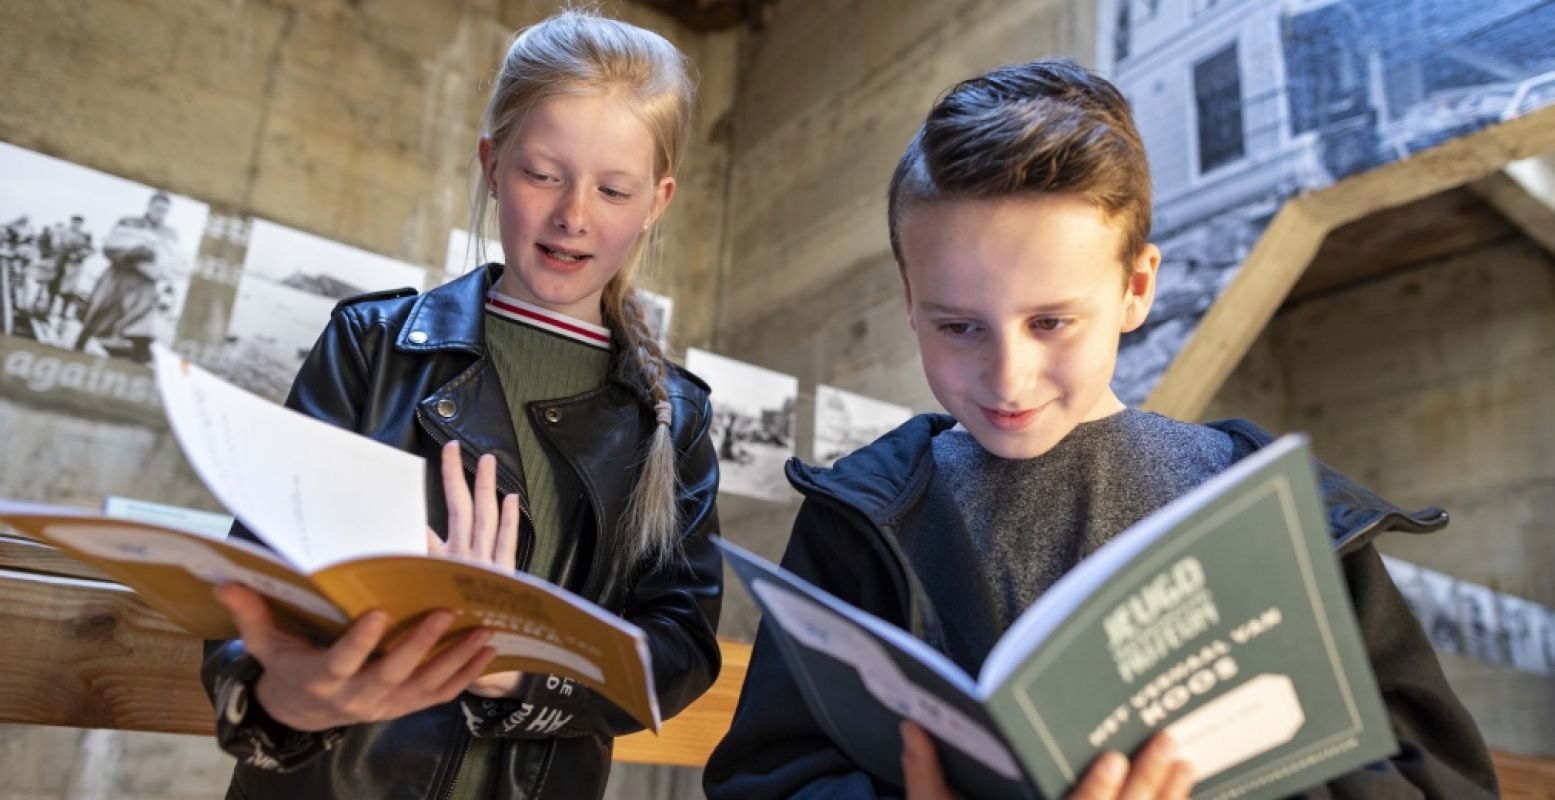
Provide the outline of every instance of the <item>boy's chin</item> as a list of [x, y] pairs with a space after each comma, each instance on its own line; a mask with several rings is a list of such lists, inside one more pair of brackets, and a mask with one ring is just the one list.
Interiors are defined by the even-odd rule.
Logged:
[[1017, 460], [1035, 458], [1049, 452], [1068, 432], [1047, 429], [1012, 432], [996, 430], [985, 423], [968, 426], [963, 420], [962, 424], [984, 450], [997, 457], [1010, 460]]

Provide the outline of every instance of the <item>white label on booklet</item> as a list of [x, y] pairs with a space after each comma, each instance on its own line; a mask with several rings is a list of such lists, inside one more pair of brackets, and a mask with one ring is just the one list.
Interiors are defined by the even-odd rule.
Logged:
[[605, 681], [605, 675], [597, 664], [571, 651], [551, 644], [540, 639], [509, 632], [498, 632], [493, 635], [488, 644], [496, 650], [497, 655], [519, 656], [537, 659], [569, 669], [584, 677], [603, 685]]
[[117, 531], [100, 527], [73, 527], [66, 524], [50, 527], [50, 535], [86, 553], [111, 560], [157, 564], [180, 567], [201, 580], [212, 584], [239, 583], [286, 604], [339, 624], [346, 624], [349, 620], [336, 608], [322, 597], [305, 589], [231, 562], [221, 554], [187, 538], [171, 535], [161, 535], [142, 529], [121, 537]]
[[781, 627], [800, 643], [849, 665], [857, 671], [867, 690], [884, 706], [921, 726], [939, 738], [1008, 780], [1020, 780], [1022, 775], [1011, 754], [1001, 741], [961, 711], [909, 681], [875, 640], [817, 604], [782, 587], [758, 578], [752, 587]]
[[1180, 757], [1191, 765], [1198, 780], [1203, 781], [1226, 769], [1290, 741], [1304, 724], [1305, 716], [1291, 679], [1283, 675], [1262, 674], [1212, 700], [1166, 728], [1179, 745]]

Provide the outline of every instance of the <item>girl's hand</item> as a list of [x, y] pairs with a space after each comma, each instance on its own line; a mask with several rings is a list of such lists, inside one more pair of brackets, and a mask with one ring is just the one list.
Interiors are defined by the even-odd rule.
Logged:
[[1177, 745], [1165, 732], [1154, 735], [1131, 761], [1115, 751], [1104, 753], [1094, 761], [1082, 780], [1068, 795], [1070, 800], [1146, 800], [1151, 797], [1166, 800], [1187, 800], [1196, 780], [1190, 765], [1177, 759]]
[[298, 731], [314, 731], [344, 725], [396, 718], [457, 697], [488, 665], [496, 652], [486, 644], [492, 634], [487, 628], [473, 631], [432, 659], [422, 661], [447, 629], [452, 617], [447, 611], [429, 614], [403, 640], [377, 660], [368, 660], [388, 629], [389, 618], [381, 611], [371, 612], [356, 621], [342, 637], [326, 649], [277, 628], [263, 599], [255, 592], [238, 584], [219, 586], [214, 595], [229, 609], [247, 649], [265, 668], [254, 689], [254, 698], [272, 718]]
[[441, 450], [442, 480], [448, 512], [447, 540], [441, 540], [431, 529], [427, 531], [429, 555], [441, 557], [462, 558], [494, 565], [510, 571], [515, 569], [520, 512], [517, 494], [509, 494], [498, 504], [496, 488], [496, 458], [489, 454], [481, 456], [477, 465], [473, 496], [465, 480], [458, 442], [448, 442]]
[[[520, 514], [517, 494], [510, 494], [498, 503], [496, 485], [496, 458], [489, 454], [481, 456], [477, 464], [473, 495], [464, 478], [459, 443], [450, 441], [441, 449], [441, 468], [448, 514], [447, 541], [441, 540], [431, 529], [427, 531], [429, 555], [448, 558], [461, 558], [497, 566], [510, 572], [515, 569]], [[522, 672], [505, 672], [477, 677], [467, 688], [470, 692], [486, 697], [507, 696], [517, 691]]]

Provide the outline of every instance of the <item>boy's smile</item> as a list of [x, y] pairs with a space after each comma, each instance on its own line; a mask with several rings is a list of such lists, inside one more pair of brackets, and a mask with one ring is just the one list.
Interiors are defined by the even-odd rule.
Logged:
[[1159, 251], [1149, 245], [1133, 260], [1127, 281], [1120, 260], [1124, 232], [1093, 204], [1073, 194], [1037, 194], [988, 199], [957, 199], [926, 202], [907, 210], [901, 222], [901, 243], [910, 322], [917, 335], [927, 380], [937, 399], [987, 451], [1004, 458], [1030, 458], [1046, 453], [1080, 423], [1104, 417], [1124, 408], [1110, 388], [1121, 333], [1137, 328], [1152, 302]]

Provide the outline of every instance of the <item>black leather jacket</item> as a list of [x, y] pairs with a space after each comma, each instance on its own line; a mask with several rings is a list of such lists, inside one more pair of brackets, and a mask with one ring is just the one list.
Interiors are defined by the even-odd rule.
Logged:
[[[388, 722], [356, 725], [319, 733], [299, 733], [279, 724], [246, 698], [261, 668], [238, 641], [208, 643], [202, 678], [218, 710], [218, 740], [239, 758], [228, 797], [269, 798], [440, 798], [448, 796], [474, 729], [497, 738], [499, 798], [584, 798], [602, 795], [610, 765], [612, 738], [641, 728], [621, 711], [583, 687], [529, 675], [518, 698], [487, 702], [471, 695]], [[617, 370], [605, 386], [571, 398], [528, 406], [544, 434], [576, 471], [585, 490], [554, 574], [541, 576], [573, 589], [643, 628], [648, 637], [659, 706], [667, 719], [708, 689], [721, 667], [715, 634], [722, 593], [722, 562], [706, 536], [716, 531], [717, 457], [707, 437], [711, 415], [706, 384], [677, 367], [668, 378], [680, 485], [684, 559], [661, 570], [624, 569], [613, 556], [621, 552], [620, 520], [654, 416], [633, 371]], [[408, 289], [344, 300], [298, 375], [287, 406], [427, 458], [428, 523], [441, 533], [447, 524], [437, 451], [449, 439], [461, 442], [468, 478], [480, 453], [495, 453], [501, 494], [522, 490], [522, 470], [505, 395], [484, 348], [483, 298], [502, 268], [494, 264], [420, 296]], [[526, 727], [484, 723], [544, 713], [566, 725], [540, 734]], [[518, 563], [525, 568], [530, 548], [522, 547]], [[234, 535], [253, 537], [238, 525]]]

